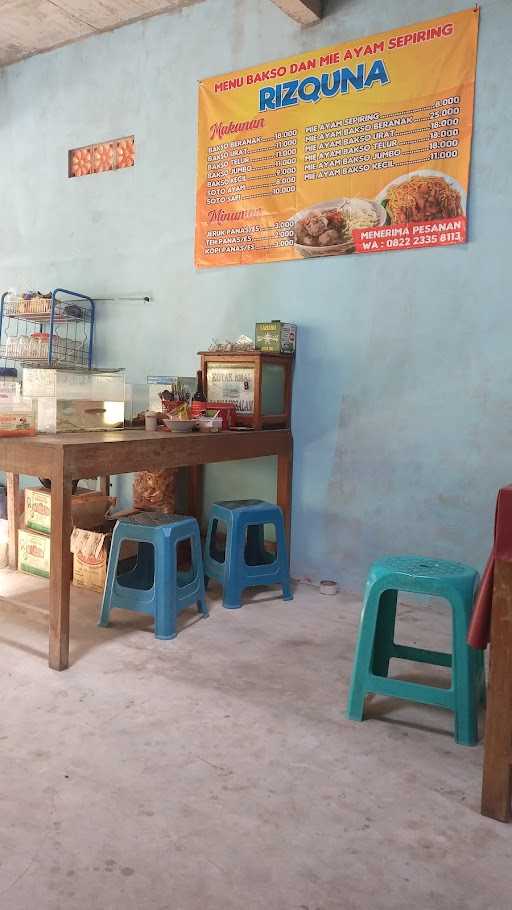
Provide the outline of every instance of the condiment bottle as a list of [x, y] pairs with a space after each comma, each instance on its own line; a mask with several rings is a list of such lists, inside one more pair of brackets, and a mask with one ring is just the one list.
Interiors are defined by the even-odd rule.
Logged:
[[191, 417], [197, 417], [206, 410], [206, 398], [203, 387], [203, 377], [202, 370], [197, 370], [197, 386], [196, 391], [192, 398], [191, 407]]

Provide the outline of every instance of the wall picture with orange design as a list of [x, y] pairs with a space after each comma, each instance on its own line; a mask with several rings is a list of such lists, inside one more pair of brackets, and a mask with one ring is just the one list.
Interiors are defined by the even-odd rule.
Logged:
[[68, 154], [68, 177], [77, 177], [133, 167], [135, 163], [135, 140], [133, 136], [123, 137], [70, 150]]

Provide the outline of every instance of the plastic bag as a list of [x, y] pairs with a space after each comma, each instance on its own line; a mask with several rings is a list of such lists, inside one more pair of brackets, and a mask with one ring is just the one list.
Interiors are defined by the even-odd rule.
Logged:
[[134, 507], [138, 509], [159, 511], [168, 514], [174, 514], [176, 506], [176, 469], [166, 469], [156, 472], [138, 472], [135, 476], [133, 484], [133, 495]]

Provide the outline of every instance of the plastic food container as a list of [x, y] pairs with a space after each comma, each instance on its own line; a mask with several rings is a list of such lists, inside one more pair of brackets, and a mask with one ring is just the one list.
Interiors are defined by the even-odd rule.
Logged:
[[8, 336], [6, 339], [6, 353], [5, 355], [7, 359], [14, 359], [26, 357], [29, 358], [30, 340], [29, 336], [24, 335], [20, 335], [18, 336]]
[[204, 416], [197, 419], [197, 424], [201, 432], [220, 432], [223, 428], [223, 421], [222, 417], [208, 417]]
[[146, 431], [156, 431], [157, 427], [157, 422], [158, 416], [156, 412], [150, 411], [145, 411], [145, 427]]
[[206, 409], [210, 411], [219, 411], [219, 416], [222, 420], [222, 429], [227, 430], [237, 425], [236, 408], [234, 404], [220, 401], [216, 401], [214, 402], [208, 401], [205, 406]]
[[0, 437], [25, 436], [31, 436], [36, 434], [36, 403], [30, 399], [22, 398], [14, 398], [10, 400], [6, 399], [0, 399]]
[[[32, 333], [29, 340], [28, 360], [43, 360], [48, 358], [50, 335], [45, 332], [40, 332], [38, 333]], [[52, 344], [55, 345], [58, 343], [58, 336], [54, 334], [52, 340]]]

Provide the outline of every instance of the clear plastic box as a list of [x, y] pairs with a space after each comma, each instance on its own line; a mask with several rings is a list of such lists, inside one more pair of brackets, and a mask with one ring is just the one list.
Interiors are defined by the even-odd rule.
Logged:
[[149, 395], [148, 405], [150, 410], [157, 411], [163, 410], [162, 400], [159, 395], [164, 392], [169, 392], [175, 395], [177, 400], [184, 400], [189, 404], [196, 390], [196, 377], [161, 375], [153, 375], [147, 377], [147, 383]]
[[131, 384], [127, 383], [125, 386], [125, 425], [135, 427], [139, 426], [144, 428], [144, 414], [149, 408], [149, 401], [148, 386], [143, 384]]
[[65, 433], [95, 431], [104, 431], [124, 428], [124, 401], [75, 399], [59, 399], [51, 397], [40, 397], [37, 403], [37, 431], [43, 433]]
[[125, 370], [110, 370], [62, 369], [35, 367], [23, 367], [23, 394], [29, 397], [38, 398], [50, 398], [68, 400], [82, 400], [92, 402], [116, 401], [125, 402]]

